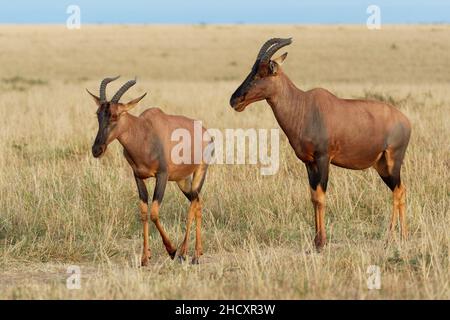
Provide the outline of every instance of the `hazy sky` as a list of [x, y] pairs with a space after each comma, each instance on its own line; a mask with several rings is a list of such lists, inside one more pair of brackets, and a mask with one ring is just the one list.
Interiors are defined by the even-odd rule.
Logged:
[[378, 5], [381, 10], [381, 23], [450, 23], [450, 0], [348, 0], [339, 1], [335, 0], [286, 0], [282, 1], [270, 0], [163, 0], [156, 1], [144, 0], [108, 1], [104, 0], [13, 0], [0, 3], [0, 23], [65, 23], [68, 16], [66, 10], [69, 5], [78, 5], [81, 10], [81, 23], [88, 23], [326, 23], [344, 23], [354, 24], [365, 23], [368, 16], [366, 10], [369, 5]]

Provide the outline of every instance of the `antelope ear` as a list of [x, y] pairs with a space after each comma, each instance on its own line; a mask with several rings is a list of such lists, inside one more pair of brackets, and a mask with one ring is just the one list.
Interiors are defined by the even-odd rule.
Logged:
[[90, 95], [93, 99], [98, 107], [100, 107], [101, 103], [100, 102], [100, 98], [93, 94], [87, 89], [86, 90]]
[[272, 74], [276, 74], [278, 70], [278, 67], [282, 65], [287, 56], [288, 53], [286, 51], [284, 54], [276, 58], [271, 60], [269, 64], [270, 70]]
[[143, 94], [143, 95], [133, 100], [132, 100], [125, 104], [121, 104], [119, 107], [119, 111], [120, 113], [129, 111], [130, 110], [136, 106], [140, 101], [141, 100], [148, 94], [146, 93]]
[[272, 61], [276, 62], [280, 67], [282, 65], [288, 54], [286, 51], [285, 53], [280, 56], [279, 57], [272, 60]]

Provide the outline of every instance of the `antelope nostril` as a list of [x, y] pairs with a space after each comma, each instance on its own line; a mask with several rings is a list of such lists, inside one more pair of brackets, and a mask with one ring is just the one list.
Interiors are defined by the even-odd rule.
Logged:
[[242, 99], [239, 97], [232, 97], [230, 100], [230, 106], [233, 108], [235, 108]]
[[104, 151], [105, 149], [103, 145], [96, 145], [92, 146], [92, 153], [95, 158], [99, 157]]

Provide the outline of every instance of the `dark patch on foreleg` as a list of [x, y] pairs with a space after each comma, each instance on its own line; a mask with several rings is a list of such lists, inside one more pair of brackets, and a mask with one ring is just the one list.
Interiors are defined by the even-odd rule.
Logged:
[[148, 217], [148, 192], [144, 181], [141, 179], [135, 176], [135, 180], [137, 185], [140, 201], [140, 209], [141, 219], [143, 226], [143, 251], [141, 259], [141, 266], [145, 266], [149, 264], [148, 263], [150, 256], [150, 252], [148, 238], [149, 234]]
[[329, 167], [329, 159], [324, 156], [320, 157], [317, 157], [315, 161], [306, 164], [307, 169], [311, 195], [311, 201], [312, 201], [315, 213], [315, 230], [316, 232], [314, 241], [316, 248], [320, 251], [326, 243], [325, 216], [325, 194], [327, 187]]
[[172, 244], [161, 224], [159, 218], [159, 210], [164, 194], [168, 178], [168, 174], [165, 172], [161, 172], [156, 175], [156, 183], [152, 202], [150, 218], [157, 228], [162, 238], [163, 243], [168, 253], [172, 259], [175, 257], [176, 252], [176, 248]]

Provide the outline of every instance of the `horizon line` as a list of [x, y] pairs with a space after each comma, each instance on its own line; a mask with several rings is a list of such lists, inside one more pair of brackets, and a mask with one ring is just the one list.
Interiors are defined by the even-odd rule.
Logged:
[[[82, 22], [80, 26], [87, 25], [95, 26], [104, 25], [112, 26], [115, 25], [144, 26], [148, 25], [163, 26], [184, 26], [182, 25], [191, 26], [204, 26], [209, 25], [236, 26], [240, 25], [259, 26], [265, 26], [269, 25], [278, 26], [299, 25], [306, 26], [328, 26], [333, 25], [346, 26], [366, 26], [366, 23], [348, 22], [276, 22], [270, 22], [266, 23], [262, 22], [169, 22], [171, 23], [165, 22]], [[66, 22], [0, 22], [0, 26], [34, 26], [38, 25], [47, 26], [65, 26]], [[450, 25], [450, 21], [436, 21], [434, 22], [390, 22], [382, 23], [381, 26], [418, 25]]]

